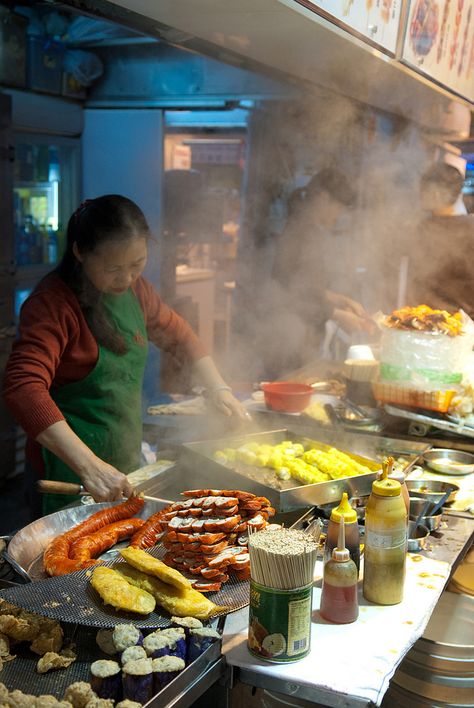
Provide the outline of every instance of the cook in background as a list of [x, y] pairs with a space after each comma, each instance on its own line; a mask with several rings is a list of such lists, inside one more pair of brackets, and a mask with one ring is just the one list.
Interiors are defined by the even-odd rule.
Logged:
[[[120, 499], [133, 491], [125, 474], [139, 467], [142, 432], [141, 394], [148, 340], [184, 361], [191, 360], [196, 380], [207, 389], [215, 405], [225, 416], [245, 417], [246, 413], [220, 375], [213, 361], [187, 322], [163, 302], [150, 283], [141, 275], [147, 262], [147, 243], [151, 235], [146, 219], [137, 205], [122, 195], [106, 195], [84, 202], [72, 215], [68, 224], [66, 252], [57, 269], [41, 280], [21, 309], [19, 333], [6, 367], [4, 383], [4, 398], [12, 413], [28, 434], [26, 479], [33, 505], [35, 482], [38, 477], [82, 483], [97, 502]], [[48, 495], [43, 501], [43, 513], [50, 513], [69, 501], [65, 496]]]
[[270, 292], [265, 300], [270, 304], [266, 315], [273, 329], [273, 338], [266, 343], [266, 376], [281, 376], [284, 371], [298, 368], [319, 356], [325, 332], [325, 324], [328, 319], [334, 320], [347, 333], [369, 333], [373, 331], [373, 324], [362, 305], [345, 295], [330, 290], [326, 270], [323, 264], [322, 252], [325, 237], [334, 227], [340, 216], [355, 203], [355, 194], [344, 174], [334, 168], [325, 168], [312, 177], [306, 186], [293, 192], [288, 201], [288, 221], [277, 243]]
[[455, 167], [446, 163], [433, 164], [422, 176], [420, 184], [420, 195], [421, 205], [426, 214], [418, 225], [416, 235], [409, 253], [409, 271], [407, 297], [407, 304], [411, 305], [426, 304], [433, 308], [447, 310], [452, 313], [462, 308], [470, 317], [474, 317], [474, 280], [471, 263], [474, 252], [474, 215], [467, 214], [462, 197], [464, 178], [460, 171]]

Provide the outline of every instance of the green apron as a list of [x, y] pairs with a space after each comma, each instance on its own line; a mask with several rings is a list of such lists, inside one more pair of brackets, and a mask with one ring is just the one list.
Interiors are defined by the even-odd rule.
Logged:
[[[141, 392], [148, 347], [144, 316], [138, 301], [133, 292], [129, 290], [122, 295], [104, 295], [103, 300], [107, 315], [124, 337], [129, 350], [123, 355], [118, 355], [99, 345], [98, 360], [93, 370], [82, 380], [66, 385], [50, 393], [72, 429], [85, 444], [100, 458], [127, 474], [139, 466], [142, 436]], [[52, 453], [42, 448], [46, 479], [80, 483], [79, 477], [64, 463]], [[43, 514], [49, 514], [71, 502], [78, 500], [78, 496], [48, 494], [43, 496]]]

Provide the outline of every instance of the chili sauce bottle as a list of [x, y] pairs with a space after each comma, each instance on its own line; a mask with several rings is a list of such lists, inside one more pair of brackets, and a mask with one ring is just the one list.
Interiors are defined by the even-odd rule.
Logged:
[[354, 622], [359, 614], [357, 593], [358, 571], [354, 562], [351, 558], [348, 550], [345, 546], [345, 528], [344, 517], [342, 517], [339, 526], [339, 536], [337, 546], [333, 549], [331, 559], [324, 565], [322, 591], [320, 607], [320, 613], [323, 618], [331, 622], [342, 624]]
[[351, 559], [354, 561], [358, 572], [360, 564], [360, 536], [356, 510], [349, 504], [347, 492], [343, 492], [340, 504], [335, 508], [331, 512], [325, 545], [323, 561], [325, 565], [332, 557], [332, 551], [337, 546], [341, 521], [345, 523], [345, 546], [349, 551]]
[[366, 599], [377, 604], [388, 605], [400, 603], [403, 597], [407, 544], [407, 510], [401, 494], [401, 486], [399, 482], [387, 477], [387, 467], [385, 467], [380, 479], [373, 482], [371, 494], [366, 507], [363, 588], [363, 594]]

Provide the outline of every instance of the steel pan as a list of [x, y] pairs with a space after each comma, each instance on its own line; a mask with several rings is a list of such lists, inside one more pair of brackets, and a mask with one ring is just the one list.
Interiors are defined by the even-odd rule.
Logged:
[[[16, 533], [9, 542], [6, 558], [10, 557], [27, 573], [31, 580], [38, 580], [46, 577], [42, 564], [42, 554], [49, 541], [80, 523], [97, 511], [116, 505], [120, 502], [107, 502], [84, 505], [80, 505], [58, 511], [34, 521]], [[161, 499], [147, 500], [138, 516], [144, 519], [167, 506], [171, 502]], [[100, 557], [110, 558], [110, 551]]]

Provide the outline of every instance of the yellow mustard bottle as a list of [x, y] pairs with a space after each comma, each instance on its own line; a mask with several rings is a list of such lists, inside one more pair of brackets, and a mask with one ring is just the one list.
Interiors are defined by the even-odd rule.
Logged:
[[354, 562], [358, 572], [360, 564], [360, 535], [356, 510], [350, 504], [348, 500], [348, 495], [345, 491], [342, 495], [340, 504], [331, 511], [331, 512], [325, 544], [323, 561], [324, 565], [332, 558], [332, 551], [338, 545], [339, 529], [342, 518], [345, 525], [345, 543], [351, 558]]
[[400, 483], [401, 487], [401, 495], [407, 509], [408, 516], [410, 511], [410, 504], [409, 491], [406, 484], [404, 471], [400, 470], [394, 470], [394, 464], [395, 462], [393, 457], [386, 457], [383, 462], [383, 468], [387, 467], [387, 477], [395, 479]]
[[407, 545], [407, 510], [401, 494], [401, 486], [399, 482], [387, 477], [387, 468], [385, 467], [380, 479], [373, 482], [371, 494], [366, 507], [363, 585], [363, 597], [372, 602], [383, 605], [397, 604], [403, 599]]

